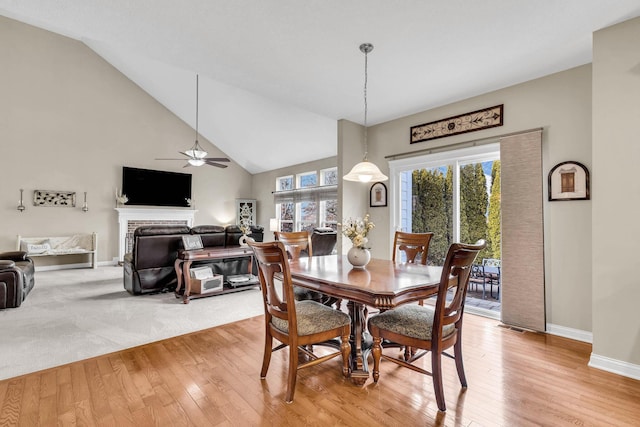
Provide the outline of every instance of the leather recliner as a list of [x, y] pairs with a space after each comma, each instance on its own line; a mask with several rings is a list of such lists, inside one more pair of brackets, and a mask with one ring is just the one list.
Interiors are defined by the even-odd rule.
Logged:
[[13, 251], [9, 252], [0, 253], [0, 309], [19, 307], [33, 288], [35, 283], [34, 274], [35, 270], [33, 260], [27, 256], [27, 252], [21, 251]]
[[319, 227], [314, 229], [311, 235], [312, 247], [313, 255], [316, 256], [324, 255], [328, 255], [332, 254], [336, 245], [337, 241], [337, 232], [331, 228], [327, 227]]

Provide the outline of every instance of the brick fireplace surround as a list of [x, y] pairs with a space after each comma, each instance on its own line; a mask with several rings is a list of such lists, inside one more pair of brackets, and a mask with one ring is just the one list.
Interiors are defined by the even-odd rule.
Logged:
[[114, 208], [118, 212], [119, 228], [119, 261], [123, 261], [124, 255], [132, 250], [133, 238], [133, 233], [136, 228], [140, 226], [153, 225], [182, 225], [193, 226], [195, 214], [198, 210], [174, 208]]

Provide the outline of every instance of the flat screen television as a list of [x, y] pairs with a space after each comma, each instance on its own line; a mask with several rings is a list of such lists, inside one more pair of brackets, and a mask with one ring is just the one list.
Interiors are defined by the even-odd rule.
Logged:
[[187, 199], [191, 199], [192, 181], [192, 175], [190, 174], [128, 167], [124, 166], [122, 178], [122, 194], [126, 195], [128, 199], [127, 205], [167, 206], [176, 207], [189, 207]]

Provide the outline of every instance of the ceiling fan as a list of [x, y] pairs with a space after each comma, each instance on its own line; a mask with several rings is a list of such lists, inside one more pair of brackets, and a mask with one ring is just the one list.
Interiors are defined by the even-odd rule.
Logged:
[[228, 165], [219, 163], [220, 162], [230, 162], [229, 158], [215, 158], [205, 157], [209, 154], [201, 148], [198, 141], [198, 75], [196, 75], [196, 119], [195, 134], [196, 132], [195, 144], [190, 149], [180, 153], [188, 158], [157, 158], [154, 160], [176, 160], [187, 161], [184, 167], [208, 165], [223, 168], [229, 167]]

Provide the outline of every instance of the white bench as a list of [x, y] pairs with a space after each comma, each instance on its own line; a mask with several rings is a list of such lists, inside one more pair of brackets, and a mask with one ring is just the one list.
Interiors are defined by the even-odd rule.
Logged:
[[56, 237], [29, 237], [17, 236], [17, 250], [27, 252], [29, 257], [56, 256], [64, 255], [87, 254], [91, 254], [91, 268], [97, 268], [97, 232], [89, 234], [76, 234], [68, 236]]

